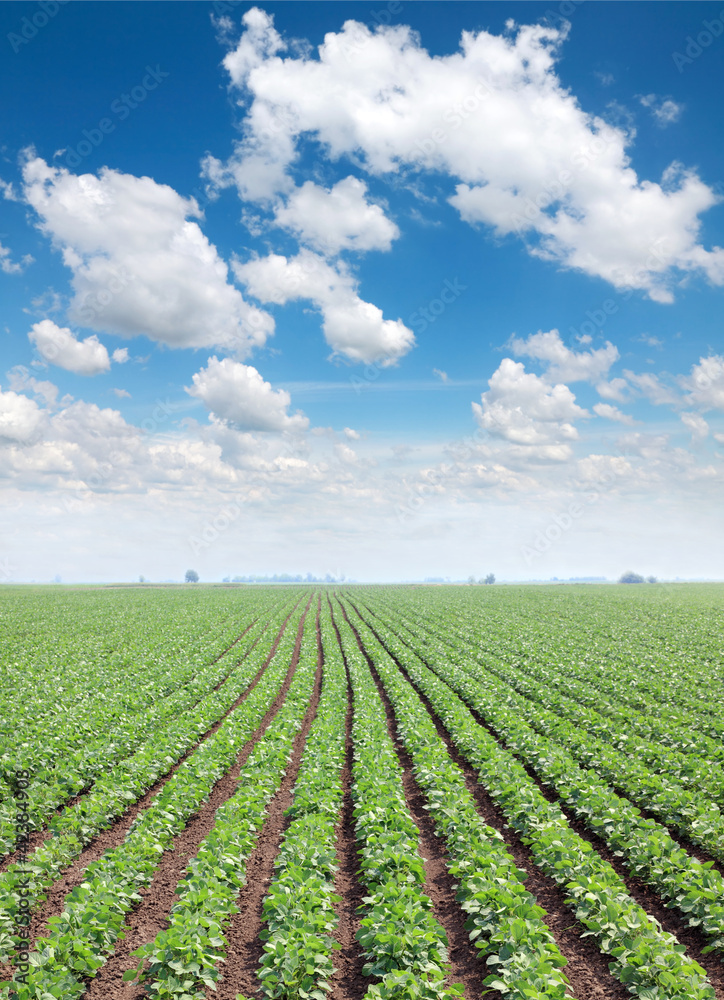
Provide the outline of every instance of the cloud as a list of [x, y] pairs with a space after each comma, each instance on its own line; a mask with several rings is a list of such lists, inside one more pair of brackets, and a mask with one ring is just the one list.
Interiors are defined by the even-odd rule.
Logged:
[[211, 357], [207, 366], [193, 375], [193, 386], [186, 389], [189, 394], [201, 400], [212, 413], [242, 431], [295, 432], [306, 430], [310, 422], [300, 411], [291, 417], [287, 411], [292, 399], [286, 390], [275, 390], [266, 382], [255, 368], [227, 358], [220, 361], [215, 357]]
[[392, 365], [415, 345], [414, 333], [400, 320], [386, 320], [378, 307], [361, 299], [357, 293], [355, 281], [341, 262], [334, 266], [310, 251], [304, 250], [294, 257], [273, 254], [245, 263], [233, 262], [236, 277], [244, 284], [251, 295], [265, 303], [284, 304], [295, 299], [310, 299], [322, 313], [325, 339], [334, 352], [356, 362], [376, 362], [382, 366]]
[[106, 347], [93, 335], [79, 342], [69, 328], [61, 328], [51, 320], [45, 319], [34, 324], [28, 336], [30, 340], [36, 347], [43, 360], [64, 369], [81, 375], [92, 376], [108, 371], [112, 365]]
[[308, 181], [291, 193], [285, 205], [276, 209], [275, 218], [276, 224], [294, 233], [300, 241], [328, 255], [338, 254], [342, 250], [364, 251], [375, 250], [389, 251], [393, 240], [399, 236], [399, 228], [386, 217], [381, 206], [367, 202], [367, 184], [350, 175], [328, 190]]
[[632, 130], [609, 123], [585, 111], [555, 73], [566, 30], [536, 25], [513, 26], [503, 35], [464, 31], [458, 53], [431, 57], [409, 26], [381, 27], [375, 31], [349, 19], [339, 32], [327, 33], [315, 56], [306, 50], [280, 57], [286, 47], [270, 16], [255, 7], [244, 14], [241, 40], [223, 62], [247, 109], [242, 138], [227, 164], [210, 158], [205, 165], [206, 176], [217, 186], [236, 185], [243, 200], [271, 201], [293, 189], [290, 172], [300, 156], [302, 140], [317, 141], [332, 161], [348, 156], [374, 177], [392, 173], [444, 176], [456, 187], [449, 200], [467, 223], [489, 226], [500, 236], [517, 234], [532, 254], [603, 279], [618, 288], [640, 289], [657, 301], [669, 302], [680, 273], [699, 273], [718, 285], [724, 283], [724, 250], [699, 243], [700, 215], [720, 200], [693, 170], [672, 163], [657, 182], [637, 177], [626, 150], [634, 138]]
[[47, 406], [52, 407], [56, 405], [58, 394], [58, 387], [49, 381], [39, 380], [29, 374], [28, 369], [24, 366], [18, 365], [7, 371], [10, 387], [15, 392], [31, 391], [35, 397], [41, 399]]
[[709, 435], [709, 425], [705, 419], [699, 414], [691, 412], [681, 412], [680, 417], [682, 422], [692, 435], [692, 441], [696, 442], [701, 441]]
[[126, 363], [129, 359], [129, 352], [127, 348], [120, 348], [113, 351], [112, 360], [116, 363], [121, 364]]
[[22, 394], [17, 393], [12, 391], [0, 391], [0, 443], [15, 443], [26, 444], [36, 439], [45, 424], [46, 416], [44, 410], [39, 407], [35, 401]]
[[344, 435], [350, 440], [356, 441], [360, 440], [360, 434], [355, 430], [346, 426], [343, 430]]
[[539, 376], [525, 371], [524, 364], [505, 357], [488, 382], [490, 389], [481, 395], [481, 404], [472, 403], [473, 411], [480, 426], [494, 436], [516, 445], [541, 447], [539, 456], [557, 461], [564, 460], [571, 456], [570, 442], [578, 439], [578, 432], [573, 423], [590, 415], [575, 403], [575, 397], [569, 388], [562, 384], [553, 385]]
[[602, 381], [596, 384], [596, 390], [602, 398], [619, 402], [622, 402], [626, 400], [629, 387], [625, 379], [617, 377], [607, 381]]
[[650, 373], [637, 374], [629, 370], [624, 370], [624, 374], [629, 383], [634, 386], [636, 390], [654, 405], [677, 405], [680, 401], [678, 395], [668, 387], [662, 384], [658, 377]]
[[680, 385], [689, 392], [686, 398], [686, 404], [699, 407], [705, 411], [715, 409], [724, 411], [724, 355], [712, 355], [705, 358], [701, 357], [698, 364], [693, 365], [689, 376], [682, 376], [679, 380]]
[[684, 106], [671, 99], [662, 99], [653, 94], [639, 96], [640, 103], [650, 111], [657, 125], [663, 128], [678, 121], [680, 119]]
[[609, 342], [602, 349], [580, 352], [574, 352], [562, 342], [558, 330], [554, 329], [547, 332], [540, 332], [530, 336], [525, 340], [513, 337], [510, 343], [511, 348], [516, 355], [524, 355], [548, 364], [546, 375], [549, 381], [573, 382], [578, 381], [588, 381], [595, 382], [604, 378], [612, 364], [620, 357], [616, 347]]
[[599, 416], [617, 422], [631, 426], [637, 424], [633, 417], [620, 411], [617, 407], [604, 403], [598, 403], [593, 406], [593, 411]]
[[132, 398], [131, 393], [126, 390], [122, 388], [112, 388], [111, 390], [119, 399], [124, 398]]
[[38, 226], [61, 252], [65, 263], [71, 270], [74, 295], [69, 312], [70, 319], [80, 325], [126, 337], [142, 335], [171, 347], [220, 347], [244, 357], [274, 332], [272, 317], [245, 302], [239, 290], [228, 282], [228, 267], [194, 221], [188, 218], [201, 216], [195, 200], [182, 198], [171, 188], [148, 177], [137, 177], [103, 167], [98, 176], [88, 174], [77, 176], [64, 169], [48, 166], [43, 159], [30, 156], [23, 166], [24, 196], [39, 216]]
[[445, 371], [435, 368], [432, 369], [434, 375], [435, 375], [444, 383], [449, 382], [449, 377]]
[[20, 263], [12, 261], [10, 249], [3, 245], [0, 240], [0, 271], [9, 274], [20, 274], [35, 259], [30, 255], [24, 255]]

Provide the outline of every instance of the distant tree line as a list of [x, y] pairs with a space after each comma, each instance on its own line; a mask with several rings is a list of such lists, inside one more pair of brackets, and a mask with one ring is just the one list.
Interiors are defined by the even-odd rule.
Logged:
[[654, 576], [645, 577], [632, 571], [624, 572], [617, 582], [627, 584], [652, 583], [657, 583], [657, 578]]
[[222, 582], [227, 583], [323, 583], [332, 584], [345, 582], [346, 578], [344, 574], [339, 577], [327, 574], [323, 577], [319, 577], [309, 573], [305, 575], [300, 574], [294, 575], [283, 573], [285, 574], [275, 574], [271, 576], [253, 575], [243, 576], [225, 577]]

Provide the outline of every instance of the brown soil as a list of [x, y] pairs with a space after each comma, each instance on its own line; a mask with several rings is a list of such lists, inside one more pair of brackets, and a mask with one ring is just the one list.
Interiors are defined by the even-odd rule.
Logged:
[[[438, 733], [445, 743], [452, 760], [463, 772], [468, 790], [473, 795], [479, 813], [486, 824], [500, 832], [504, 839], [506, 848], [519, 868], [528, 873], [524, 885], [546, 912], [543, 918], [551, 930], [558, 947], [568, 963], [564, 971], [570, 982], [570, 992], [579, 1000], [624, 1000], [631, 997], [625, 986], [613, 977], [608, 968], [608, 959], [601, 952], [592, 938], [582, 936], [586, 929], [576, 919], [564, 901], [567, 895], [553, 880], [536, 867], [531, 851], [524, 844], [516, 832], [510, 828], [501, 810], [478, 781], [476, 772], [459, 753], [428, 699], [416, 686], [402, 666], [395, 660], [402, 674], [411, 684], [430, 713]], [[367, 620], [368, 625], [384, 645], [382, 638]]]
[[[282, 836], [290, 821], [283, 814], [293, 803], [292, 790], [297, 778], [308, 733], [316, 715], [321, 691], [323, 664], [318, 638], [318, 661], [313, 693], [300, 730], [294, 740], [292, 757], [281, 785], [268, 808], [267, 817], [255, 848], [247, 861], [246, 872], [246, 883], [236, 900], [240, 912], [233, 915], [226, 933], [227, 947], [227, 958], [222, 970], [222, 977], [212, 995], [219, 1000], [235, 1000], [237, 994], [252, 995], [259, 989], [258, 971], [263, 953], [263, 943], [259, 936], [263, 926], [262, 907], [273, 872], [274, 862], [278, 854]], [[317, 612], [317, 630], [319, 638], [319, 606]]]
[[[365, 891], [360, 874], [360, 863], [354, 825], [353, 802], [351, 794], [353, 751], [351, 735], [353, 712], [353, 700], [350, 679], [347, 675], [347, 691], [348, 705], [346, 719], [345, 763], [342, 774], [344, 794], [336, 844], [336, 850], [339, 868], [335, 879], [335, 892], [342, 898], [336, 909], [339, 921], [335, 937], [341, 948], [334, 956], [335, 973], [331, 981], [330, 1000], [361, 1000], [371, 982], [370, 978], [362, 973], [365, 962], [363, 951], [356, 937], [360, 924], [359, 908], [363, 906]], [[339, 642], [339, 632], [333, 619], [333, 624]], [[332, 606], [328, 599], [330, 610]]]
[[147, 996], [137, 982], [123, 983], [123, 974], [137, 964], [130, 955], [134, 950], [155, 938], [158, 933], [169, 926], [168, 914], [178, 898], [176, 888], [190, 859], [195, 856], [201, 843], [214, 826], [217, 811], [237, 790], [237, 778], [252, 751], [283, 704], [297, 665], [306, 610], [299, 624], [294, 653], [283, 684], [257, 728], [238, 756], [234, 764], [215, 785], [208, 801], [174, 840], [173, 845], [162, 857], [151, 884], [139, 892], [144, 899], [127, 915], [124, 937], [117, 942], [115, 952], [89, 983], [85, 996], [92, 1000], [103, 997], [112, 1000], [130, 1000]]
[[[411, 758], [398, 735], [394, 710], [385, 691], [379, 676], [355, 628], [349, 621], [344, 606], [340, 604], [343, 616], [354, 634], [360, 649], [367, 659], [387, 716], [388, 731], [403, 769], [402, 779], [406, 802], [411, 815], [418, 828], [420, 849], [426, 876], [424, 890], [432, 901], [435, 916], [446, 932], [449, 944], [449, 983], [463, 983], [466, 1000], [477, 1000], [485, 989], [482, 982], [491, 971], [480, 959], [479, 952], [471, 942], [464, 926], [467, 916], [456, 899], [457, 882], [448, 871], [446, 861], [447, 855], [442, 839], [436, 835], [434, 822], [425, 808], [425, 798], [413, 774]], [[492, 1000], [501, 996], [497, 991], [491, 990], [485, 993]]]
[[264, 662], [248, 687], [221, 718], [211, 727], [183, 757], [110, 827], [102, 831], [88, 843], [82, 852], [65, 873], [50, 889], [43, 905], [33, 916], [31, 923], [31, 941], [45, 930], [49, 917], [62, 912], [65, 896], [84, 880], [86, 868], [106, 851], [112, 849], [123, 842], [130, 827], [138, 814], [147, 808], [161, 789], [199, 745], [216, 733], [228, 715], [246, 699], [257, 685], [273, 656], [280, 641], [292, 612], [282, 625]]
[[[556, 804], [562, 811], [571, 827], [582, 839], [587, 841], [615, 871], [631, 896], [647, 913], [656, 918], [665, 930], [672, 934], [686, 947], [687, 953], [705, 969], [718, 1000], [724, 1000], [724, 965], [714, 954], [702, 955], [702, 948], [706, 947], [707, 940], [700, 930], [686, 926], [676, 912], [666, 907], [658, 894], [640, 879], [630, 874], [620, 858], [616, 857], [603, 840], [587, 828], [560, 800], [555, 790], [542, 782], [534, 770], [523, 761], [519, 761], [548, 801]], [[468, 706], [477, 723], [507, 750], [506, 745], [478, 712]], [[418, 692], [434, 719], [439, 732], [443, 728], [424, 693]], [[526, 884], [544, 908], [548, 908], [537, 891], [533, 889], [530, 877]], [[570, 965], [565, 971], [574, 986], [572, 971]], [[404, 668], [399, 667], [403, 674], [410, 680]], [[585, 998], [577, 989], [576, 996]], [[591, 943], [588, 937], [582, 944]], [[628, 996], [625, 989], [621, 996]], [[506, 834], [507, 840], [513, 830]], [[555, 885], [552, 879], [545, 879]], [[569, 920], [575, 920], [571, 913]], [[608, 994], [592, 994], [596, 996]]]

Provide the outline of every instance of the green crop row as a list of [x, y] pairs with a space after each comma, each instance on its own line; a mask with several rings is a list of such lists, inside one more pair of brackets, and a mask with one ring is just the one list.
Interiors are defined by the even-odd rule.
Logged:
[[476, 722], [455, 688], [476, 703], [483, 687], [452, 666], [440, 667], [440, 676], [426, 667], [419, 657], [388, 628], [384, 630], [383, 644], [402, 664], [431, 703], [462, 755], [477, 769], [480, 781], [530, 848], [536, 864], [567, 890], [576, 917], [595, 938], [603, 952], [612, 956], [611, 972], [642, 1000], [714, 1000], [715, 993], [700, 965], [685, 955], [685, 949], [631, 898], [624, 883], [592, 847], [572, 830], [560, 809], [545, 799], [535, 783], [511, 753], [507, 751]]
[[[195, 745], [199, 739], [228, 709], [247, 687], [267, 656], [261, 649], [236, 676], [230, 688], [225, 685], [203, 702], [194, 713], [184, 718], [156, 741], [151, 740], [145, 750], [97, 783], [93, 793], [59, 818], [56, 835], [30, 855], [27, 863], [14, 865], [0, 876], [0, 883], [5, 899], [0, 915], [3, 955], [6, 960], [23, 942], [13, 933], [23, 904], [26, 911], [37, 905], [64, 868], [81, 853], [83, 847], [99, 829], [106, 827], [177, 761]], [[177, 795], [183, 799], [179, 816], [187, 806], [192, 809], [196, 793], [203, 799], [208, 781], [225, 758], [236, 756], [235, 749], [254, 719], [263, 715], [264, 707], [277, 691], [287, 669], [296, 634], [296, 625], [303, 611], [299, 609], [292, 616], [273, 659], [249, 697], [227, 717], [215, 734], [196, 748], [163, 787], [150, 808], [136, 818], [124, 845], [116, 849], [122, 856], [139, 842], [142, 851], [157, 850], [146, 842], [154, 836], [144, 832], [147, 825], [153, 827], [158, 815], [163, 826], [166, 821], [169, 830], [175, 829], [176, 814], [164, 812], [167, 801]], [[83, 905], [83, 899], [90, 891], [84, 885], [75, 890], [70, 912]], [[194, 769], [209, 760], [207, 779], [196, 781]], [[57, 961], [46, 953], [42, 958], [40, 969], [46, 960], [57, 966]], [[73, 933], [71, 929], [66, 936], [67, 947], [72, 947]], [[113, 936], [115, 926], [111, 921], [108, 932]], [[150, 873], [147, 856], [144, 871]]]
[[237, 792], [216, 812], [214, 826], [187, 867], [186, 873], [176, 890], [179, 899], [170, 912], [169, 927], [133, 954], [139, 959], [138, 968], [125, 973], [124, 980], [139, 978], [147, 984], [148, 993], [160, 1000], [202, 1000], [208, 987], [214, 989], [220, 974], [218, 966], [224, 962], [227, 949], [226, 926], [232, 914], [240, 911], [235, 901], [246, 880], [246, 863], [257, 842], [271, 800], [278, 790], [292, 754], [294, 739], [300, 729], [313, 689], [317, 663], [315, 622], [311, 609], [306, 619], [298, 664], [284, 704], [254, 748], [237, 779]]
[[481, 819], [460, 768], [454, 764], [428, 713], [419, 698], [366, 624], [346, 605], [351, 619], [373, 661], [396, 713], [397, 730], [412, 759], [414, 775], [426, 798], [427, 808], [446, 847], [448, 869], [459, 883], [457, 899], [469, 917], [465, 926], [491, 971], [484, 984], [512, 1000], [525, 1000], [537, 996], [558, 1000], [568, 997], [566, 977], [559, 971], [567, 964], [543, 918], [545, 912], [523, 885], [527, 874], [518, 868], [505, 847], [502, 836]]

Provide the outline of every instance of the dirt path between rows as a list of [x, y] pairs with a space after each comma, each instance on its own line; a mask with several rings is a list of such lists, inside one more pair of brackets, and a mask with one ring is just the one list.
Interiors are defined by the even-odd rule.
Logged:
[[[335, 882], [335, 893], [342, 898], [336, 909], [339, 921], [335, 937], [341, 948], [334, 956], [335, 973], [331, 980], [330, 1000], [361, 1000], [372, 980], [362, 972], [366, 959], [356, 936], [360, 928], [360, 909], [363, 905], [365, 890], [362, 880], [357, 838], [355, 834], [354, 805], [351, 793], [353, 757], [353, 747], [351, 735], [353, 716], [353, 697], [349, 673], [345, 660], [347, 672], [347, 692], [348, 706], [346, 716], [345, 762], [342, 774], [343, 798], [336, 845], [339, 868]], [[343, 659], [344, 655], [336, 622], [331, 618]], [[327, 595], [329, 609], [332, 614], [332, 604]]]
[[[612, 866], [634, 900], [648, 913], [660, 922], [663, 928], [677, 938], [678, 942], [686, 947], [689, 957], [698, 962], [706, 971], [718, 1000], [724, 1000], [724, 965], [714, 954], [701, 954], [708, 941], [698, 929], [687, 927], [675, 911], [666, 907], [656, 891], [628, 872], [620, 858], [616, 857], [601, 838], [591, 832], [559, 798], [557, 792], [541, 780], [532, 767], [515, 757], [547, 800], [560, 808], [573, 830], [586, 841]], [[438, 730], [445, 733], [446, 742], [451, 741], [425, 695], [418, 689], [405, 670], [390, 652], [404, 676], [408, 679], [429, 710]], [[486, 722], [483, 715], [467, 705], [475, 721], [493, 737], [499, 745], [513, 754], [506, 744]], [[607, 974], [622, 993], [589, 994], [596, 997], [613, 996], [629, 997], [628, 993], [620, 983]], [[602, 954], [588, 937], [579, 943], [588, 950], [592, 945], [598, 955]], [[530, 876], [526, 884], [547, 910], [547, 904], [533, 888]], [[574, 985], [573, 962], [565, 971]], [[575, 919], [571, 911], [564, 904], [569, 923]], [[554, 881], [539, 873], [542, 877], [556, 887], [556, 891], [564, 898]], [[577, 988], [576, 996], [583, 1000], [588, 996]], [[508, 829], [504, 834], [507, 843], [514, 832]], [[529, 851], [530, 865], [518, 864], [528, 870], [534, 863]], [[576, 928], [579, 934], [585, 929], [576, 921]], [[571, 960], [559, 941], [562, 952]], [[502, 814], [491, 800], [494, 810]], [[373, 626], [368, 622], [369, 627], [377, 634]], [[424, 658], [415, 650], [424, 663]], [[473, 769], [465, 765], [475, 775]]]
[[[448, 872], [446, 861], [447, 855], [442, 838], [436, 835], [434, 822], [425, 808], [425, 798], [413, 774], [411, 757], [404, 747], [397, 730], [395, 713], [372, 660], [365, 648], [355, 627], [349, 620], [344, 605], [340, 604], [342, 613], [368, 663], [386, 714], [388, 731], [403, 770], [402, 779], [407, 807], [419, 831], [420, 852], [423, 859], [426, 877], [424, 890], [432, 901], [434, 915], [445, 930], [449, 944], [449, 968], [448, 983], [463, 983], [466, 1000], [477, 1000], [485, 990], [483, 981], [491, 970], [480, 960], [478, 950], [471, 942], [464, 926], [467, 916], [456, 898], [457, 880]], [[496, 990], [486, 991], [486, 997], [495, 1000], [501, 996]]]
[[253, 995], [259, 988], [258, 972], [263, 954], [263, 943], [259, 935], [263, 927], [262, 914], [263, 903], [273, 876], [274, 862], [278, 854], [282, 837], [291, 820], [283, 815], [293, 802], [292, 790], [297, 778], [308, 734], [317, 712], [322, 687], [323, 657], [319, 640], [319, 598], [316, 617], [318, 655], [313, 693], [301, 727], [294, 740], [292, 756], [279, 789], [269, 804], [265, 822], [256, 845], [246, 864], [246, 882], [237, 899], [238, 913], [233, 914], [226, 933], [227, 957], [222, 969], [222, 977], [216, 985], [216, 991], [206, 993], [217, 1000], [235, 1000], [238, 994]]
[[[203, 840], [213, 828], [217, 811], [237, 790], [237, 778], [246, 761], [283, 704], [294, 675], [298, 661], [305, 618], [309, 608], [308, 604], [298, 627], [295, 647], [286, 676], [278, 692], [258, 726], [237, 757], [233, 765], [214, 786], [209, 799], [188, 823], [162, 857], [151, 884], [139, 892], [143, 900], [126, 916], [125, 937], [117, 942], [115, 952], [89, 983], [85, 996], [90, 1000], [105, 998], [109, 1000], [140, 1000], [147, 995], [137, 982], [123, 983], [122, 975], [137, 964], [130, 953], [147, 942], [154, 940], [157, 934], [169, 926], [168, 914], [177, 900], [176, 889], [190, 859], [195, 856]], [[270, 662], [275, 649], [265, 662]]]

